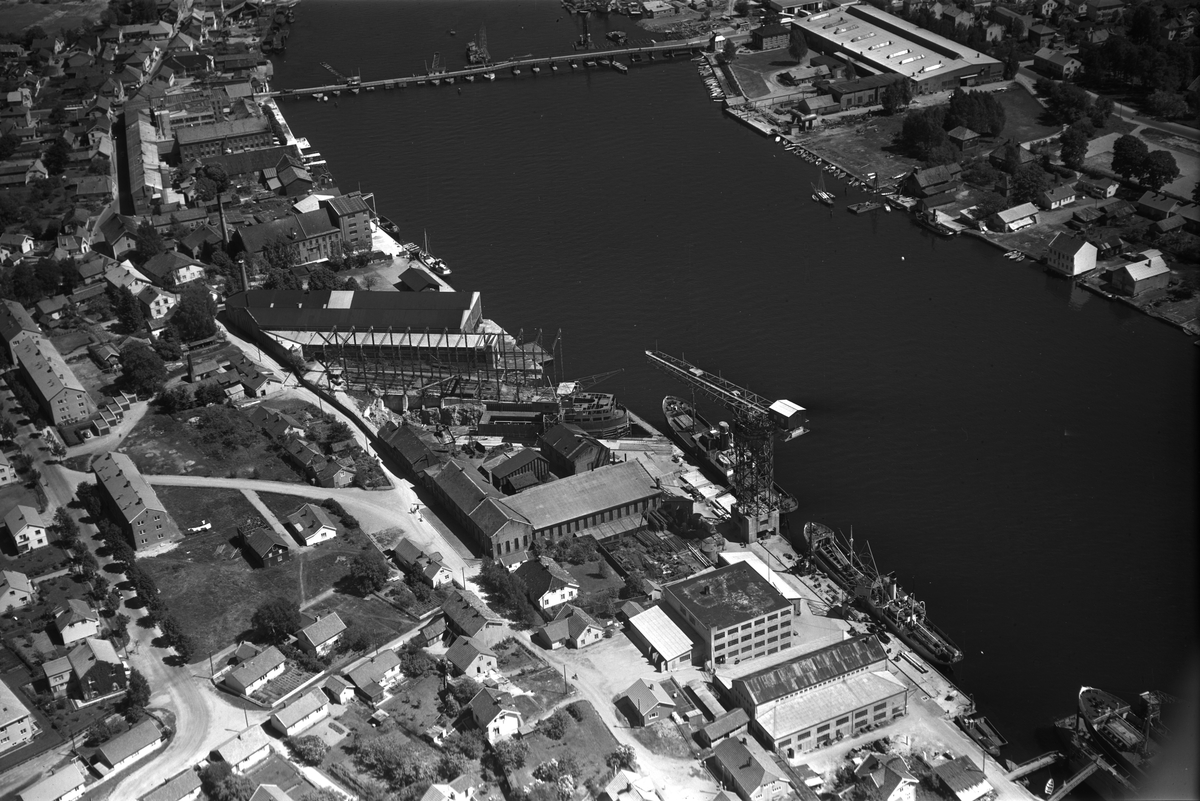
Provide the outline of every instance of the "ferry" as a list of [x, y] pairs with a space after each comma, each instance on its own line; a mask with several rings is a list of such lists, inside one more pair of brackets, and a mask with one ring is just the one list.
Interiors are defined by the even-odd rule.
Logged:
[[561, 422], [581, 428], [588, 435], [601, 439], [614, 439], [626, 436], [630, 428], [630, 418], [627, 409], [616, 402], [614, 394], [569, 391], [563, 393], [564, 388], [569, 388], [575, 385], [559, 385]]

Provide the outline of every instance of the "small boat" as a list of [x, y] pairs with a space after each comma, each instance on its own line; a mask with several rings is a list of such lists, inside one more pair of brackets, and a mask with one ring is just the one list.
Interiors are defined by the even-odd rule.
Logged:
[[529, 70], [534, 74], [538, 74], [541, 70], [540, 66], [536, 65], [532, 65]]
[[557, 64], [552, 62], [550, 65], [550, 70], [553, 72], [557, 72], [559, 68]]
[[497, 78], [494, 72], [488, 72], [483, 74], [484, 78], [489, 81], [493, 81]]
[[833, 194], [827, 191], [825, 187], [823, 177], [824, 173], [820, 173], [818, 177], [818, 183], [813, 186], [814, 195], [819, 202], [831, 207], [834, 203], [834, 198]]
[[865, 201], [847, 206], [847, 210], [853, 213], [858, 214], [865, 213], [879, 209], [882, 205], [882, 204], [876, 201]]
[[613, 69], [618, 72], [622, 74], [628, 74], [628, 66], [621, 62], [615, 59], [612, 59], [611, 64]]
[[570, 68], [573, 70], [578, 69], [578, 65], [575, 61], [571, 61], [570, 63], [569, 61]]
[[451, 36], [455, 36], [456, 34], [456, 30], [452, 29], [448, 31], [448, 34]]
[[892, 208], [890, 204], [884, 203], [883, 205], [883, 209], [886, 213], [890, 213], [892, 212]]
[[1044, 795], [1048, 798], [1053, 795], [1054, 790], [1055, 786], [1055, 782], [1053, 778], [1050, 778], [1047, 782], [1044, 788]]
[[360, 88], [358, 87], [354, 87], [349, 89], [350, 93], [355, 95], [359, 94], [360, 90]]
[[521, 70], [517, 67], [512, 67], [511, 71], [514, 76], [520, 75], [521, 74]]
[[447, 84], [451, 84], [455, 83], [455, 78], [452, 76], [444, 78]]
[[468, 82], [474, 82], [476, 77], [474, 74], [469, 74], [464, 76], [464, 79]]
[[440, 85], [442, 79], [438, 78], [431, 78], [430, 80], [430, 84], [436, 86]]

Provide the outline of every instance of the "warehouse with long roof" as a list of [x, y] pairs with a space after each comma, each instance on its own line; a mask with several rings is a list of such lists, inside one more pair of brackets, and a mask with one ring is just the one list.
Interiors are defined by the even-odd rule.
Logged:
[[860, 73], [900, 75], [912, 81], [914, 94], [923, 94], [985, 84], [1003, 78], [1003, 66], [999, 60], [915, 25], [870, 5], [852, 5], [815, 14], [792, 23], [793, 36], [802, 35], [810, 48], [815, 51], [848, 59]]

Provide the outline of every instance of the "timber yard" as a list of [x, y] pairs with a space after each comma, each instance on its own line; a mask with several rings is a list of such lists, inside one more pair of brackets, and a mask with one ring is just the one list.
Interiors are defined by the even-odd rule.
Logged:
[[[113, 26], [104, 36], [129, 59], [124, 69], [163, 77], [114, 85], [78, 117], [92, 120], [71, 159], [101, 171], [100, 141], [118, 163], [100, 203], [81, 172], [70, 230], [44, 242], [14, 225], [3, 235], [8, 270], [71, 263], [50, 297], [5, 297], [0, 317], [11, 368], [1, 398], [9, 453], [0, 455], [0, 496], [12, 548], [0, 555], [4, 671], [0, 679], [0, 796], [27, 801], [102, 799], [250, 801], [561, 799], [625, 801], [757, 801], [786, 798], [1065, 799], [1085, 783], [1104, 798], [1132, 797], [1147, 786], [1172, 737], [1174, 697], [1152, 688], [1128, 699], [1084, 685], [1070, 714], [1051, 721], [1055, 747], [1016, 763], [987, 705], [956, 684], [956, 672], [984, 655], [962, 649], [931, 607], [853, 532], [797, 517], [805, 498], [776, 478], [776, 449], [802, 450], [822, 422], [801, 397], [764, 397], [734, 364], [701, 363], [645, 345], [644, 358], [662, 384], [661, 420], [606, 390], [629, 365], [586, 376], [565, 371], [562, 331], [509, 329], [489, 316], [465, 266], [435, 256], [427, 234], [379, 213], [374, 190], [342, 191], [316, 145], [291, 130], [285, 104], [491, 80], [691, 61], [723, 111], [822, 169], [810, 199], [833, 209], [852, 188], [864, 196], [851, 213], [917, 209], [923, 225], [943, 237], [971, 230], [927, 210], [928, 176], [855, 172], [810, 149], [811, 114], [794, 124], [744, 103], [719, 55], [725, 36], [686, 27], [666, 42], [589, 33], [592, 14], [650, 12], [669, 3], [568, 3], [584, 27], [570, 54], [492, 59], [483, 27], [469, 41], [465, 68], [447, 68], [437, 56], [422, 74], [363, 80], [323, 63], [334, 83], [276, 89], [241, 47], [282, 54], [302, 8], [294, 4], [172, 2], [162, 21]], [[40, 37], [32, 44], [84, 63], [87, 47]], [[814, 37], [847, 34], [817, 15], [805, 15]], [[969, 56], [951, 66], [983, 75], [999, 65]], [[847, 11], [884, 31], [886, 13]], [[740, 43], [772, 32], [721, 28]], [[15, 98], [31, 123], [28, 92]]]

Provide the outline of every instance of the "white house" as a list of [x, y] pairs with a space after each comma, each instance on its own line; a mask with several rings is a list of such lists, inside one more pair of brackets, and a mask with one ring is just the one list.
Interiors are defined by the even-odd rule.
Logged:
[[152, 320], [157, 320], [166, 316], [178, 303], [178, 296], [153, 286], [148, 286], [137, 293], [137, 298], [148, 318]]
[[485, 645], [473, 638], [459, 635], [447, 651], [446, 658], [453, 666], [458, 674], [466, 675], [476, 678], [486, 675], [497, 668], [497, 660], [494, 652]]
[[97, 637], [99, 630], [99, 615], [85, 603], [76, 599], [68, 599], [66, 605], [58, 610], [55, 617], [55, 626], [61, 636], [64, 646], [92, 637]]
[[332, 539], [336, 536], [337, 530], [335, 524], [324, 509], [313, 504], [305, 503], [294, 512], [288, 516], [287, 521], [295, 536], [302, 546], [308, 546]]
[[2, 570], [0, 574], [0, 613], [26, 606], [31, 602], [35, 595], [36, 591], [34, 586], [26, 574], [16, 571]]
[[6, 683], [0, 681], [0, 754], [22, 745], [32, 739], [39, 731], [29, 710]]
[[234, 772], [239, 774], [268, 756], [271, 750], [271, 738], [261, 726], [254, 726], [240, 733], [217, 748], [213, 751], [220, 759], [228, 764]]
[[7, 454], [0, 452], [0, 486], [5, 486], [13, 483], [17, 481], [19, 477]]
[[488, 742], [493, 745], [514, 735], [522, 725], [522, 715], [513, 703], [513, 699], [509, 694], [485, 687], [470, 700], [469, 705], [474, 722], [483, 731]]
[[15, 795], [19, 801], [73, 801], [84, 794], [86, 777], [76, 762], [72, 761], [49, 776]]
[[305, 650], [319, 657], [328, 655], [334, 649], [347, 628], [345, 624], [337, 613], [333, 612], [318, 619], [300, 631], [297, 638], [299, 646]]
[[298, 699], [272, 714], [270, 720], [272, 727], [284, 736], [292, 736], [312, 726], [329, 715], [329, 703], [320, 690], [313, 689], [307, 692]]
[[270, 681], [285, 672], [287, 665], [284, 655], [275, 647], [271, 647], [248, 659], [236, 667], [225, 677], [224, 682], [237, 692], [249, 697], [263, 687]]
[[50, 523], [35, 508], [24, 505], [17, 505], [5, 516], [5, 523], [19, 554], [23, 554], [37, 548], [46, 546], [48, 542], [47, 529]]
[[538, 610], [545, 610], [575, 600], [578, 595], [579, 585], [570, 574], [549, 557], [541, 557], [539, 560], [522, 563], [514, 573], [525, 583], [529, 599]]
[[1096, 269], [1097, 248], [1090, 243], [1073, 237], [1065, 233], [1059, 233], [1049, 245], [1046, 255], [1046, 263], [1052, 270], [1068, 277], [1078, 276]]
[[1070, 184], [1064, 184], [1042, 191], [1039, 196], [1039, 202], [1045, 210], [1051, 210], [1057, 209], [1069, 204], [1075, 202], [1077, 196], [1076, 191]]
[[154, 720], [146, 719], [126, 732], [114, 738], [100, 747], [93, 761], [105, 764], [109, 771], [117, 771], [135, 762], [153, 751], [163, 744], [163, 736]]

